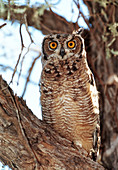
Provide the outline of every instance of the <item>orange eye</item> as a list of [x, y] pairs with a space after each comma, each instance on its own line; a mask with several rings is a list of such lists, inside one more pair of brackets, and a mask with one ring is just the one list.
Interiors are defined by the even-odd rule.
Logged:
[[75, 47], [75, 41], [69, 41], [67, 44], [67, 46], [71, 49]]
[[54, 50], [55, 49], [57, 48], [57, 42], [54, 41], [49, 43], [49, 47]]

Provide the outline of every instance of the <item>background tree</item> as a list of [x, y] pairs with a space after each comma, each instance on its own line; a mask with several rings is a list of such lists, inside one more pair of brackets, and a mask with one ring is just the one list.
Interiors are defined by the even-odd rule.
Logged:
[[[24, 43], [25, 39], [22, 33], [22, 28], [25, 24], [26, 31], [30, 39], [32, 45], [33, 43], [32, 36], [29, 31], [29, 25], [39, 30], [44, 34], [57, 33], [70, 33], [74, 30], [79, 28], [78, 21], [81, 15], [88, 27], [83, 33], [83, 36], [85, 40], [87, 55], [89, 65], [95, 76], [100, 98], [100, 108], [101, 130], [101, 161], [104, 167], [108, 169], [117, 169], [118, 165], [118, 91], [118, 45], [117, 47], [118, 39], [118, 4], [117, 0], [108, 1], [104, 0], [100, 1], [96, 0], [84, 0], [84, 2], [88, 8], [89, 12], [89, 17], [86, 17], [81, 9], [80, 2], [72, 0], [73, 4], [77, 6], [78, 12], [77, 22], [69, 22], [63, 17], [54, 12], [53, 7], [56, 7], [60, 1], [54, 4], [50, 3], [53, 1], [47, 1], [42, 5], [38, 4], [38, 5], [31, 6], [29, 1], [22, 6], [18, 6], [17, 1], [1, 1], [1, 11], [0, 16], [6, 23], [6, 19], [10, 19], [13, 23], [17, 21], [20, 23], [19, 31], [21, 42], [21, 50], [17, 60], [16, 66], [13, 70], [11, 81], [12, 83], [14, 80], [14, 76], [18, 73], [19, 77], [22, 76], [24, 59], [27, 55], [23, 54], [25, 47]], [[93, 169], [95, 168], [102, 169], [102, 167], [81, 154], [82, 150], [78, 151], [65, 139], [61, 138], [41, 121], [36, 118], [27, 107], [23, 100], [15, 96], [5, 82], [0, 77], [0, 130], [1, 128], [0, 137], [0, 160], [5, 164], [14, 169], [27, 169], [40, 168], [44, 169], [48, 168], [63, 169], [72, 169], [76, 168], [80, 169], [85, 168]], [[22, 95], [23, 97], [29, 84], [31, 75], [36, 63], [40, 56], [40, 51], [31, 63]], [[8, 69], [8, 65], [0, 64], [1, 69]], [[31, 44], [25, 52], [31, 52]], [[0, 26], [1, 30], [5, 29], [5, 24]], [[20, 70], [17, 69], [20, 64]]]

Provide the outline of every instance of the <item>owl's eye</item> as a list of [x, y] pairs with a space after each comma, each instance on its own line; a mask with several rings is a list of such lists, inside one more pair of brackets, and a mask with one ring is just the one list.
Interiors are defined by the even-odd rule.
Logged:
[[53, 50], [55, 50], [57, 47], [57, 42], [54, 41], [49, 43], [49, 47]]
[[73, 49], [74, 48], [76, 44], [75, 45], [75, 41], [69, 41], [67, 44], [68, 48]]

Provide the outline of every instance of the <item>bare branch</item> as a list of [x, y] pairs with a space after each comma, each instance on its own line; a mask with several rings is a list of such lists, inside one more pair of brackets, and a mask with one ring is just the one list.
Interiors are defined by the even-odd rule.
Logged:
[[5, 23], [1, 25], [0, 24], [0, 29], [6, 25], [6, 23]]
[[41, 55], [41, 54], [40, 52], [39, 56], [34, 59], [32, 64], [30, 68], [29, 69], [28, 73], [29, 73], [27, 78], [26, 81], [23, 93], [22, 92], [22, 97], [23, 97], [26, 91], [27, 86], [30, 80], [30, 77], [35, 64], [38, 58], [39, 59]]
[[63, 138], [54, 132], [53, 129], [37, 118], [33, 114], [28, 108], [25, 103], [21, 98], [14, 96], [12, 90], [7, 86], [6, 82], [2, 80], [2, 77], [0, 77], [0, 134], [0, 159], [3, 163], [8, 165], [11, 169], [26, 169], [30, 170], [35, 169], [58, 169], [79, 169], [77, 170], [91, 169], [89, 170], [98, 169], [103, 170], [104, 168], [100, 165], [89, 158], [82, 154], [83, 153], [82, 149], [78, 150], [72, 146], [71, 142], [64, 138]]

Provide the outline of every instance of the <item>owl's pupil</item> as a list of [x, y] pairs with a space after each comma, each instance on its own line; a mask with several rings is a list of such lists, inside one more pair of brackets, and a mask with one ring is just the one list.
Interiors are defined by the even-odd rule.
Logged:
[[71, 46], [74, 44], [70, 43], [70, 47]]
[[53, 42], [52, 46], [55, 47], [55, 44]]

